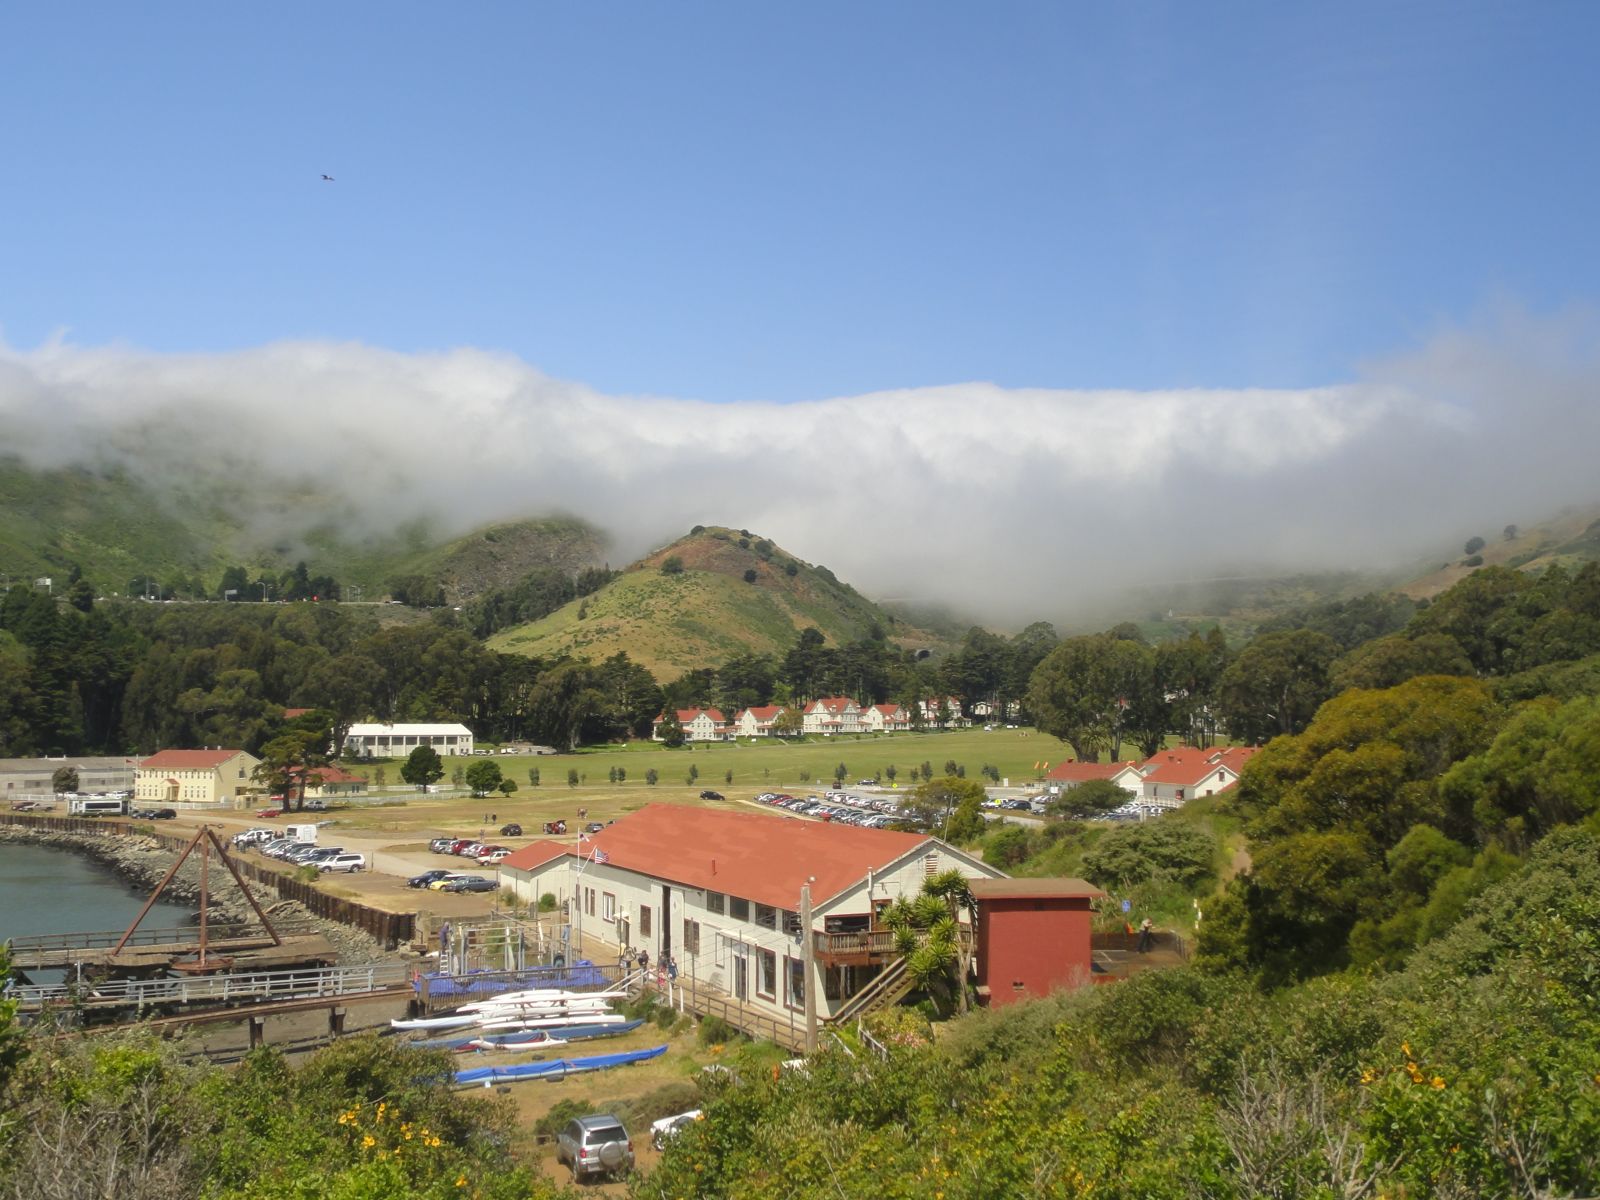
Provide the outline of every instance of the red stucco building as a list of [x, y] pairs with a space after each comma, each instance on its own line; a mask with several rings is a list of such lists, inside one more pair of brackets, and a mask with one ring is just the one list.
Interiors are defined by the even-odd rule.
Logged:
[[979, 1004], [996, 1007], [1022, 1000], [1042, 997], [1055, 990], [1089, 983], [1092, 975], [1091, 928], [1091, 901], [1105, 894], [1084, 880], [1071, 878], [970, 879], [969, 887], [977, 906], [977, 976]]

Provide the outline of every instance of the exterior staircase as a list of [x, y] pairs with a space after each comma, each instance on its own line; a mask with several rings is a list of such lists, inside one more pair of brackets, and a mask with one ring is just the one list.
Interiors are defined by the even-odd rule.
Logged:
[[913, 983], [908, 974], [905, 958], [897, 958], [863, 988], [848, 999], [827, 1023], [838, 1026], [853, 1022], [873, 1011], [900, 1002], [912, 989]]

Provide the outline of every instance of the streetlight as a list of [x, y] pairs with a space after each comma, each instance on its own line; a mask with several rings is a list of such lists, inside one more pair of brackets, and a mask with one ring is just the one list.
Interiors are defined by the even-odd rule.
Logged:
[[267, 601], [268, 581], [262, 580], [260, 584], [262, 591], [262, 599], [261, 601], [264, 605]]

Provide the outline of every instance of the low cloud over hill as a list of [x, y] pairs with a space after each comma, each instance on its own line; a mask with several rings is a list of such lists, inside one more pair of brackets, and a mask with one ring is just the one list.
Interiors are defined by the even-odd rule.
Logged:
[[1595, 498], [1593, 456], [1600, 447], [1600, 319], [1588, 312], [1538, 320], [1514, 315], [1478, 329], [1443, 332], [1415, 351], [1366, 366], [1355, 381], [1311, 390], [1073, 391], [958, 384], [780, 405], [611, 396], [547, 376], [515, 358], [474, 350], [409, 355], [358, 345], [298, 342], [227, 353], [174, 355], [57, 342], [32, 350], [0, 349], [0, 414], [7, 450], [39, 466], [121, 464], [152, 483], [191, 469], [235, 477], [242, 500], [306, 482], [356, 526], [383, 532], [424, 514], [446, 531], [534, 512], [572, 511], [613, 531], [624, 560], [702, 523], [738, 521], [825, 563], [869, 595], [941, 600], [998, 621], [1065, 614], [1116, 587], [1250, 571], [1381, 565], [1418, 552], [1448, 553], [1455, 537]]

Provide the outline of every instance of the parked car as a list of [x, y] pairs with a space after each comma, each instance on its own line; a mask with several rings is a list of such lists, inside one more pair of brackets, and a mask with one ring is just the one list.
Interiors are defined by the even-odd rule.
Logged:
[[585, 827], [585, 832], [590, 833], [595, 833], [603, 831], [606, 826], [600, 822], [590, 822]]
[[634, 1154], [630, 1138], [620, 1120], [611, 1114], [596, 1114], [570, 1120], [557, 1135], [557, 1160], [570, 1168], [575, 1183], [590, 1177], [622, 1174], [633, 1168]]
[[176, 809], [166, 808], [152, 810], [149, 814], [152, 819], [175, 819], [177, 816]]
[[318, 870], [325, 873], [338, 872], [357, 872], [366, 869], [366, 860], [364, 854], [352, 852], [341, 852], [322, 859], [315, 863]]
[[282, 815], [282, 809], [279, 807], [265, 807], [257, 810], [255, 815], [259, 818], [264, 819], [269, 819], [276, 818]]
[[499, 884], [495, 881], [482, 876], [466, 875], [461, 875], [444, 881], [442, 886], [436, 889], [447, 892], [493, 892], [499, 890]]
[[566, 820], [544, 821], [543, 828], [543, 833], [547, 835], [565, 835], [568, 830]]
[[655, 1121], [651, 1126], [651, 1138], [653, 1147], [659, 1151], [664, 1149], [666, 1142], [690, 1125], [704, 1119], [703, 1112], [697, 1109]]
[[700, 793], [700, 799], [717, 801], [721, 801], [726, 798], [719, 792], [712, 790], [705, 790]]
[[429, 846], [430, 851], [434, 853], [449, 853], [455, 839], [449, 838], [435, 838], [430, 841]]
[[499, 832], [501, 836], [512, 837], [521, 837], [523, 832], [521, 825], [516, 823], [509, 823], [502, 826]]
[[482, 853], [478, 856], [478, 862], [482, 865], [496, 865], [509, 857], [512, 852], [509, 848], [502, 847]]
[[458, 872], [448, 872], [427, 885], [428, 890], [442, 891], [448, 883], [465, 876]]
[[449, 877], [453, 872], [440, 869], [431, 869], [411, 878], [407, 882], [408, 887], [415, 889], [421, 889], [429, 887], [435, 881]]

